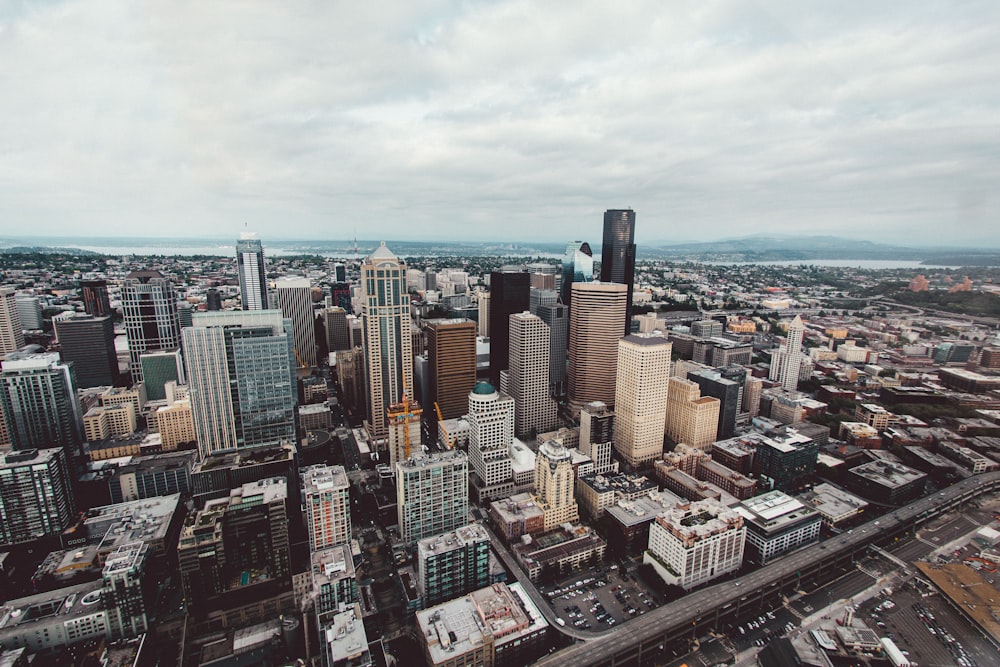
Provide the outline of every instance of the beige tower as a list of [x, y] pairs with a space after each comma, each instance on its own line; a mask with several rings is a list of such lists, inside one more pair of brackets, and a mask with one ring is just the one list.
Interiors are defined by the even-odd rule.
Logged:
[[534, 481], [536, 493], [536, 502], [544, 510], [544, 530], [549, 531], [564, 523], [579, 521], [579, 512], [574, 493], [575, 475], [569, 450], [565, 448], [558, 439], [543, 441], [537, 451]]
[[718, 427], [718, 418], [721, 402], [714, 397], [701, 397], [699, 384], [682, 378], [671, 377], [669, 383], [665, 428], [665, 435], [677, 443], [683, 442], [699, 449], [706, 449], [715, 441]]
[[16, 296], [13, 288], [1, 288], [0, 293], [0, 355], [15, 352], [25, 345], [21, 321], [16, 306]]
[[570, 405], [574, 414], [589, 402], [600, 401], [612, 407], [615, 400], [615, 390], [617, 350], [618, 341], [621, 337], [627, 310], [628, 285], [599, 282], [586, 283], [573, 283], [570, 318], [568, 380], [568, 396]]
[[509, 320], [509, 370], [501, 372], [501, 390], [506, 392], [515, 399], [515, 436], [528, 437], [557, 428], [557, 406], [549, 394], [550, 328], [539, 316], [524, 312], [512, 315]]
[[663, 426], [667, 403], [672, 344], [662, 337], [649, 335], [630, 335], [619, 340], [618, 345], [615, 412], [616, 418], [614, 446], [619, 456], [632, 468], [640, 467], [660, 458], [663, 450]]

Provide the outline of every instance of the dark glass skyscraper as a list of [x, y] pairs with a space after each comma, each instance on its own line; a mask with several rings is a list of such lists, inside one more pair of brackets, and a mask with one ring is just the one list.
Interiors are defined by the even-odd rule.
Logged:
[[509, 319], [511, 315], [529, 310], [530, 298], [530, 274], [522, 272], [509, 272], [491, 271], [490, 286], [489, 314], [490, 362], [490, 376], [492, 384], [499, 386], [500, 372], [509, 368]]
[[125, 326], [129, 345], [131, 371], [133, 384], [143, 381], [140, 357], [145, 352], [156, 350], [173, 350], [180, 346], [180, 327], [177, 302], [173, 284], [157, 271], [135, 271], [126, 275], [122, 291], [122, 302]]
[[636, 248], [634, 241], [635, 221], [635, 213], [632, 209], [620, 210], [610, 209], [605, 212], [604, 217], [601, 269], [600, 278], [602, 282], [610, 282], [627, 285], [627, 311], [624, 326], [624, 336], [630, 333]]
[[81, 295], [86, 313], [96, 317], [112, 315], [107, 284], [106, 280], [93, 280], [80, 280]]
[[568, 306], [571, 305], [571, 290], [573, 282], [589, 282], [593, 280], [593, 252], [588, 242], [572, 241], [567, 244], [562, 263], [562, 274], [561, 295], [562, 303]]

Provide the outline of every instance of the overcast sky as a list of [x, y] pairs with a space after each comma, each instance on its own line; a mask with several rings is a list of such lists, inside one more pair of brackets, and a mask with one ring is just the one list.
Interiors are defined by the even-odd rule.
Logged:
[[710, 240], [765, 232], [833, 234], [904, 243], [1000, 243], [1000, 2], [627, 1], [316, 1], [0, 1], [0, 234], [175, 236], [235, 236], [245, 223], [264, 237], [332, 239], [360, 238], [500, 240], [600, 240], [601, 215], [606, 208], [635, 208], [638, 242]]

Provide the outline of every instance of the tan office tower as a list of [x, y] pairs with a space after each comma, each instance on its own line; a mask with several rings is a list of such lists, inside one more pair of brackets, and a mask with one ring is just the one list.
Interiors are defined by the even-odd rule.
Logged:
[[285, 277], [275, 281], [274, 297], [276, 307], [281, 310], [283, 317], [292, 320], [294, 345], [297, 363], [303, 367], [317, 367], [316, 352], [315, 329], [310, 281], [306, 278]]
[[426, 324], [428, 365], [430, 372], [430, 396], [425, 398], [425, 410], [435, 411], [435, 402], [443, 419], [456, 419], [466, 414], [468, 406], [468, 396], [476, 384], [476, 323], [467, 319], [458, 318], [454, 319], [430, 319]]
[[662, 337], [649, 335], [629, 335], [618, 341], [616, 393], [616, 424], [614, 447], [620, 457], [632, 468], [640, 467], [660, 458], [663, 450], [663, 426], [667, 403], [672, 344]]
[[715, 397], [701, 397], [699, 384], [682, 378], [670, 377], [669, 384], [665, 425], [665, 434], [676, 443], [684, 443], [699, 449], [706, 449], [715, 441], [718, 427], [718, 418], [721, 402]]
[[569, 450], [558, 440], [546, 440], [540, 444], [536, 457], [534, 481], [536, 494], [536, 503], [544, 510], [544, 531], [549, 531], [564, 523], [579, 521], [579, 512], [574, 493], [575, 475]]
[[585, 404], [599, 400], [612, 407], [615, 400], [617, 345], [622, 335], [626, 315], [629, 285], [601, 282], [585, 283], [573, 283], [571, 291], [572, 296], [569, 336], [568, 397], [572, 412], [577, 413]]
[[550, 328], [539, 316], [524, 312], [511, 315], [509, 322], [509, 369], [501, 372], [501, 389], [511, 395], [515, 402], [515, 434], [519, 437], [530, 437], [555, 429], [557, 425], [557, 405], [549, 394]]
[[385, 451], [388, 447], [388, 432], [387, 409], [402, 400], [404, 393], [413, 401], [413, 363], [409, 301], [406, 286], [406, 263], [400, 260], [383, 243], [361, 265], [361, 307], [364, 335], [365, 365], [368, 393], [368, 416], [366, 427], [378, 450]]
[[489, 319], [490, 297], [490, 292], [484, 291], [477, 292], [478, 304], [478, 335], [482, 337], [489, 337]]
[[25, 345], [21, 321], [16, 306], [16, 296], [13, 288], [1, 288], [0, 293], [0, 355], [15, 352]]

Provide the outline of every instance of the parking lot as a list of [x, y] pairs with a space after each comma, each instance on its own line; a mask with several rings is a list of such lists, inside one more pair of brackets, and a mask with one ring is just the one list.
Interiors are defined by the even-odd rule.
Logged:
[[568, 579], [555, 585], [540, 588], [559, 617], [568, 625], [581, 629], [599, 630], [615, 626], [631, 618], [640, 616], [662, 604], [662, 600], [655, 592], [646, 590], [635, 577], [620, 570], [616, 564], [606, 568], [599, 568], [586, 575], [580, 575], [575, 579]]

